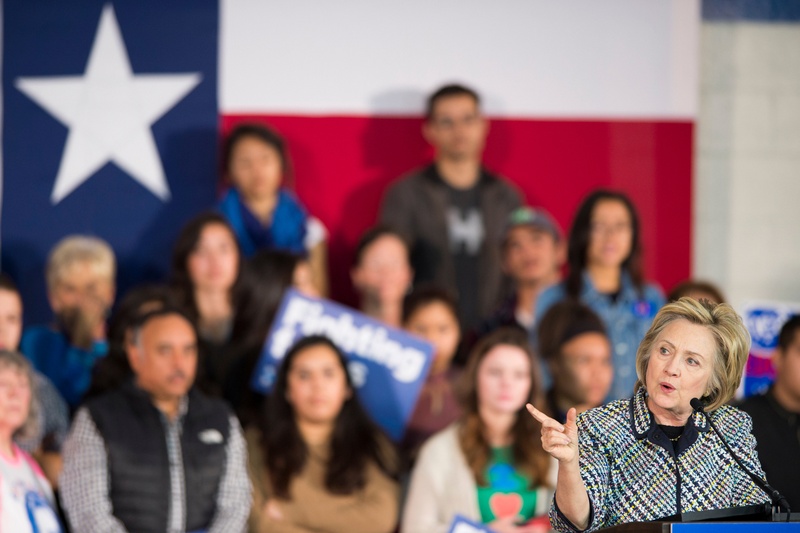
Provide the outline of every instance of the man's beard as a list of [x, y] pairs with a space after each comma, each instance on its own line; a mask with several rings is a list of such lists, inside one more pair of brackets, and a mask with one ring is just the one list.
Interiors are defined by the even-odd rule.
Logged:
[[74, 307], [65, 309], [55, 315], [55, 317], [58, 329], [67, 336], [71, 345], [90, 352], [93, 346], [95, 329], [97, 324], [79, 307]]

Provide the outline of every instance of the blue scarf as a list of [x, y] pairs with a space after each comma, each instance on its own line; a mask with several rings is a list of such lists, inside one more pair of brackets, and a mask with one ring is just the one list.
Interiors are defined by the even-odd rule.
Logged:
[[231, 225], [236, 235], [244, 255], [250, 257], [259, 249], [268, 249], [288, 251], [292, 253], [305, 255], [306, 251], [304, 243], [306, 235], [306, 225], [308, 216], [302, 204], [289, 192], [283, 189], [279, 190], [277, 203], [273, 213], [271, 225], [265, 227], [261, 222], [246, 206], [235, 188], [230, 188], [218, 206], [219, 210]]

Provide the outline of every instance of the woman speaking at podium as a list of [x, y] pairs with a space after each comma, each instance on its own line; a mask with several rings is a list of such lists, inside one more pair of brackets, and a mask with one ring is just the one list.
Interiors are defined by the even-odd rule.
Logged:
[[702, 413], [694, 409], [690, 403], [693, 398], [701, 399], [714, 424], [747, 468], [763, 479], [764, 474], [757, 456], [750, 417], [738, 409], [725, 405], [733, 396], [740, 382], [750, 346], [750, 337], [740, 317], [726, 304], [715, 305], [685, 297], [661, 308], [639, 347], [636, 358], [637, 384], [633, 398], [616, 401], [576, 416], [575, 408], [571, 409], [563, 425], [529, 405], [530, 414], [542, 423], [542, 441], [544, 449], [558, 460], [558, 479], [550, 515], [552, 526], [559, 531], [590, 531], [623, 523], [653, 520], [686, 512], [741, 506], [770, 501], [768, 497], [735, 462]]

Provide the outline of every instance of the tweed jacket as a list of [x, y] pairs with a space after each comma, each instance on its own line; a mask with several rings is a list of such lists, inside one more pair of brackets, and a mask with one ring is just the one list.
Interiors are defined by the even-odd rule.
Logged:
[[[590, 501], [590, 521], [588, 531], [630, 522], [650, 521], [679, 513], [766, 503], [769, 499], [736, 464], [701, 414], [695, 413], [690, 417], [680, 438], [676, 453], [672, 443], [656, 423], [646, 404], [647, 392], [641, 387], [631, 399], [619, 400], [581, 414], [577, 419], [579, 438], [579, 461], [581, 473]], [[756, 441], [752, 434], [752, 419], [745, 413], [727, 404], [711, 413], [714, 423], [743, 463], [758, 476], [765, 477], [755, 449]], [[551, 523], [557, 531], [579, 531], [561, 514], [554, 497], [550, 512]]]

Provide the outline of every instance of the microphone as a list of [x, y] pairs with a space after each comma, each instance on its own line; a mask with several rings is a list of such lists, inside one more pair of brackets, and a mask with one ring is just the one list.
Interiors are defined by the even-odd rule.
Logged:
[[705, 405], [699, 398], [694, 398], [689, 402], [692, 408], [703, 415], [720, 440], [721, 440], [728, 452], [733, 458], [742, 470], [750, 477], [753, 482], [767, 494], [768, 494], [774, 504], [779, 507], [783, 507], [787, 513], [787, 520], [791, 509], [785, 497], [772, 487], [763, 479], [756, 475], [748, 469], [730, 447], [716, 427], [709, 414], [705, 412]]

